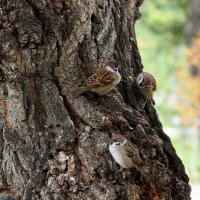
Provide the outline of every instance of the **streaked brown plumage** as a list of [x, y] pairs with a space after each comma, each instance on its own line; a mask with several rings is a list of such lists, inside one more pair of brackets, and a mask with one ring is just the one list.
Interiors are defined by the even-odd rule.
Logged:
[[115, 160], [121, 167], [129, 169], [128, 168], [136, 167], [134, 168], [138, 169], [145, 177], [149, 176], [147, 175], [148, 171], [149, 170], [145, 169], [144, 164], [140, 156], [138, 148], [131, 142], [125, 138], [125, 137], [120, 134], [113, 134], [112, 141], [113, 141], [112, 144], [109, 145], [109, 150], [111, 154]]
[[155, 78], [150, 74], [146, 72], [143, 72], [141, 73], [137, 76], [136, 81], [137, 86], [142, 94], [146, 99], [149, 99], [153, 97], [153, 93], [157, 90], [157, 86]]
[[85, 86], [82, 86], [75, 89], [71, 91], [74, 97], [76, 97], [83, 93], [88, 91], [93, 92], [99, 95], [103, 95], [107, 93], [111, 90], [120, 82], [121, 78], [121, 77], [118, 71], [118, 65], [116, 61], [112, 60], [110, 60], [105, 63], [104, 67], [100, 68], [97, 72], [89, 77], [87, 81]]

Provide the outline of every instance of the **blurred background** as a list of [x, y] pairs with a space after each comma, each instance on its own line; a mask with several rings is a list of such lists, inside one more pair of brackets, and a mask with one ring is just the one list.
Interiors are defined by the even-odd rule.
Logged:
[[152, 73], [156, 77], [158, 89], [155, 95], [156, 107], [165, 131], [170, 137], [178, 155], [182, 160], [184, 164], [192, 186], [192, 200], [199, 199], [197, 194], [200, 189], [200, 0], [176, 0], [172, 1], [168, 0], [152, 0], [150, 1], [145, 1], [140, 9], [142, 17], [136, 24], [136, 33], [139, 47], [145, 71]]

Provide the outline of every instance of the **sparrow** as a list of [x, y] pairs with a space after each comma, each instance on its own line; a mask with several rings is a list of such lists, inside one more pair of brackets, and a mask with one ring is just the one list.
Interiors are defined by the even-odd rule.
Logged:
[[157, 87], [155, 78], [150, 74], [146, 72], [143, 72], [139, 74], [136, 79], [136, 83], [138, 88], [143, 96], [147, 99], [151, 99], [153, 97], [153, 93], [156, 91]]
[[122, 168], [126, 168], [127, 169], [135, 167], [138, 170], [146, 177], [148, 176], [147, 174], [147, 170], [145, 170], [143, 161], [142, 160], [140, 157], [139, 151], [137, 147], [130, 141], [120, 134], [113, 134], [111, 143], [109, 146], [109, 150], [114, 159]]
[[76, 97], [77, 97], [83, 93], [87, 92], [89, 91], [97, 94], [100, 96], [106, 94], [110, 91], [120, 82], [121, 78], [121, 76], [119, 72], [118, 71], [118, 67], [119, 67], [116, 61], [114, 60], [110, 60], [105, 63], [104, 67], [100, 68], [96, 73], [92, 75], [88, 78], [85, 86], [82, 86], [75, 89], [71, 91], [73, 96]]

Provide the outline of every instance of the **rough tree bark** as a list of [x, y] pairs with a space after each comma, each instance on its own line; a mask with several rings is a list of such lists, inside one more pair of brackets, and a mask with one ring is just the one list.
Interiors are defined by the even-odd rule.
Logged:
[[[140, 16], [138, 10], [142, 0], [0, 0], [0, 11], [0, 31], [1, 44], [0, 53], [1, 57], [0, 64], [0, 103], [1, 107], [0, 134], [0, 199], [40, 199], [51, 200], [74, 199], [103, 200], [126, 199], [132, 200], [145, 199], [167, 199], [186, 200], [190, 199], [190, 188], [183, 164], [177, 155], [168, 136], [164, 133], [155, 108], [149, 103], [144, 111], [142, 107], [144, 100], [136, 88], [134, 78], [143, 68], [138, 50], [134, 29], [135, 20]], [[75, 99], [71, 96], [69, 89], [79, 85], [100, 66], [109, 59], [115, 59], [123, 66], [121, 70], [122, 80], [118, 87], [108, 95], [95, 99], [90, 95], [82, 95]], [[109, 139], [113, 132], [125, 135], [136, 145], [140, 151], [141, 157], [151, 172], [151, 180], [147, 180], [135, 169], [118, 172], [119, 166], [115, 163], [108, 150]], [[112, 122], [109, 127], [104, 125], [103, 119]]]

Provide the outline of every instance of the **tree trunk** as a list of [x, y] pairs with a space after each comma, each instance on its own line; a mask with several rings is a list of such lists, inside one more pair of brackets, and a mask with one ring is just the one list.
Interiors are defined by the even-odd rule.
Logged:
[[[1, 45], [0, 52], [1, 56], [0, 69], [0, 103], [1, 107], [0, 134], [0, 195], [1, 199], [29, 199], [60, 200], [69, 199], [106, 200], [123, 199], [134, 200], [143, 199], [147, 200], [190, 199], [190, 188], [183, 164], [177, 155], [168, 136], [164, 133], [156, 111], [151, 102], [143, 109], [144, 100], [135, 85], [135, 76], [142, 71], [141, 59], [138, 50], [134, 29], [135, 20], [140, 17], [138, 7], [142, 4], [141, 0], [26, 0], [0, 0], [0, 7], [1, 15], [0, 30]], [[116, 59], [122, 66], [120, 72], [122, 76], [122, 80], [115, 90], [104, 96], [95, 99], [90, 95], [83, 95], [74, 99], [69, 91], [83, 82], [109, 59]], [[128, 137], [138, 148], [141, 156], [151, 173], [151, 179], [147, 181], [137, 169], [119, 171], [119, 167], [109, 153], [108, 146], [112, 133], [119, 133]], [[110, 122], [110, 126], [106, 126], [105, 119]]]
[[190, 12], [189, 16], [188, 21], [185, 28], [186, 37], [188, 44], [191, 44], [192, 40], [200, 30], [200, 1], [198, 0], [190, 0], [189, 2], [190, 8]]

